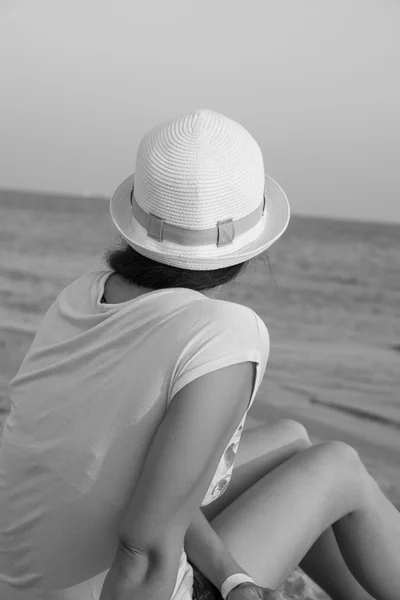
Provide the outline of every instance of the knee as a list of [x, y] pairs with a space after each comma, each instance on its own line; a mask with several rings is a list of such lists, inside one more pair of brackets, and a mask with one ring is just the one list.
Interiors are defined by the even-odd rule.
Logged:
[[331, 473], [353, 482], [359, 482], [367, 473], [365, 468], [357, 451], [352, 446], [340, 441], [329, 441], [313, 446], [316, 452], [318, 467], [325, 472]]
[[364, 466], [358, 453], [352, 446], [340, 441], [329, 441], [314, 445], [303, 453], [303, 458], [298, 467], [304, 477], [304, 481], [312, 482], [313, 490], [319, 494], [336, 515], [341, 512], [340, 516], [352, 513], [355, 509], [368, 504], [374, 496], [371, 493], [373, 480]]
[[361, 461], [360, 457], [357, 451], [350, 445], [344, 442], [334, 440], [336, 441], [332, 441], [322, 442], [319, 446], [321, 450], [326, 456], [327, 458], [336, 462], [350, 464], [359, 464]]
[[287, 437], [294, 441], [299, 441], [303, 447], [307, 447], [312, 445], [307, 431], [305, 427], [299, 422], [295, 420], [291, 419], [280, 419], [279, 424], [280, 428], [284, 431]]

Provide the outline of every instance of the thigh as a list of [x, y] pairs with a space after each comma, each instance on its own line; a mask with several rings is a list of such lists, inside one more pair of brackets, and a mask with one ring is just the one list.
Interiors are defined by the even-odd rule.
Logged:
[[[276, 590], [300, 562], [324, 530], [339, 519], [355, 509], [359, 500], [360, 481], [356, 469], [349, 469], [350, 462], [344, 455], [344, 465], [340, 457], [341, 449], [335, 442], [316, 445], [297, 453], [267, 474], [261, 477], [218, 514], [210, 523], [236, 561], [253, 577], [257, 584]], [[241, 465], [241, 470], [248, 465]]]
[[216, 500], [201, 509], [204, 515], [210, 521], [246, 490], [266, 474], [295, 454], [311, 445], [306, 429], [298, 422], [288, 419], [282, 419], [271, 425], [264, 423], [243, 431], [229, 485], [224, 493]]

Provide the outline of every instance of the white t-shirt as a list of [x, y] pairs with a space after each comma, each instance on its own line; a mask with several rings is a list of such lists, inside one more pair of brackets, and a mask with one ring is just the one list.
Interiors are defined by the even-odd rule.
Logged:
[[[72, 598], [79, 600], [97, 600], [105, 576], [114, 558], [117, 547], [117, 527], [127, 507], [149, 447], [174, 395], [188, 383], [204, 374], [235, 363], [250, 361], [257, 363], [257, 377], [249, 408], [262, 381], [269, 353], [269, 336], [266, 326], [254, 311], [240, 304], [209, 298], [202, 293], [185, 288], [157, 290], [119, 304], [101, 304], [105, 281], [113, 272], [104, 270], [85, 274], [66, 287], [47, 311], [17, 374], [10, 383], [11, 410], [5, 424], [0, 447], [0, 597], [9, 600]], [[229, 482], [247, 411], [223, 454], [202, 504], [207, 505], [223, 493]], [[86, 581], [97, 582], [93, 595], [45, 595], [43, 591], [69, 588]], [[191, 572], [184, 559], [179, 572]]]

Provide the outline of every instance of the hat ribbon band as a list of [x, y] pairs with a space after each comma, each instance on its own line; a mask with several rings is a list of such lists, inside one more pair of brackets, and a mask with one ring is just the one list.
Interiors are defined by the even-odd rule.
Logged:
[[249, 214], [237, 220], [229, 219], [218, 221], [215, 227], [202, 230], [196, 230], [180, 227], [167, 223], [166, 220], [157, 216], [152, 213], [147, 213], [137, 202], [133, 192], [133, 186], [130, 195], [130, 200], [134, 217], [147, 231], [147, 235], [156, 239], [159, 241], [166, 240], [187, 246], [198, 246], [215, 244], [219, 247], [224, 246], [233, 242], [234, 238], [246, 232], [251, 229], [257, 224], [264, 214], [266, 201], [264, 193], [263, 200], [257, 208]]

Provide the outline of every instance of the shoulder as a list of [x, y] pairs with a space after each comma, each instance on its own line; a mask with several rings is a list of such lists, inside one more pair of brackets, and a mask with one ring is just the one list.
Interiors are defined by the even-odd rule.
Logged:
[[220, 299], [216, 299], [206, 298], [200, 295], [192, 298], [190, 302], [183, 303], [175, 314], [176, 325], [183, 331], [192, 332], [200, 329], [222, 333], [227, 331], [237, 336], [241, 333], [247, 337], [259, 338], [262, 345], [269, 345], [269, 332], [267, 326], [262, 318], [252, 309], [245, 305]]
[[268, 329], [264, 322], [257, 313], [248, 306], [228, 301], [217, 299], [195, 298], [194, 301], [183, 307], [176, 319], [176, 325], [181, 332], [180, 339], [187, 342], [191, 352], [196, 348], [219, 348], [226, 353], [230, 349], [232, 353], [240, 349], [246, 349], [259, 350], [264, 356], [268, 358], [270, 341]]
[[265, 326], [256, 313], [250, 308], [244, 305], [219, 299], [204, 298], [196, 297], [192, 302], [182, 307], [182, 312], [181, 316], [194, 322], [200, 322], [213, 324], [220, 327], [231, 327], [233, 323], [237, 325], [244, 323], [254, 329], [260, 326], [259, 320]]
[[224, 328], [238, 332], [241, 330], [251, 335], [257, 335], [264, 343], [267, 339], [269, 343], [269, 334], [267, 326], [261, 317], [252, 309], [246, 305], [218, 299], [209, 299], [209, 302], [203, 304], [202, 309], [198, 314], [207, 322], [214, 324], [218, 328]]

